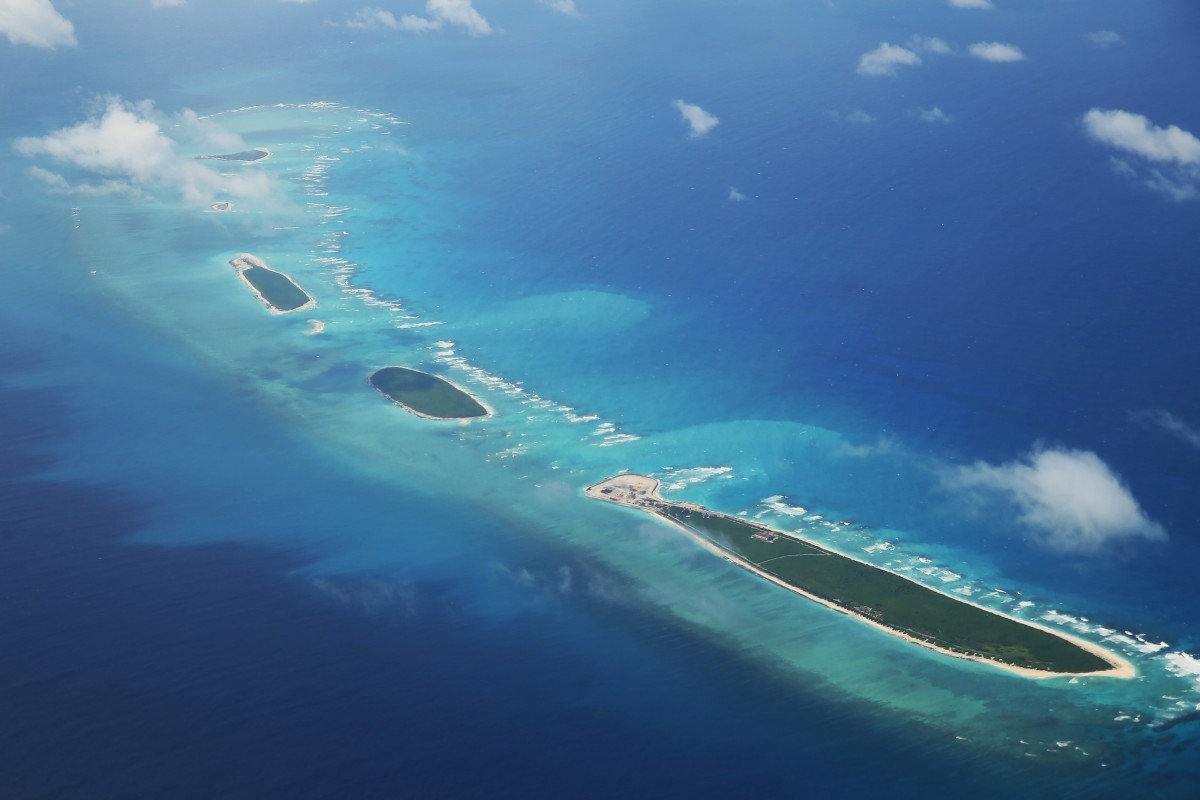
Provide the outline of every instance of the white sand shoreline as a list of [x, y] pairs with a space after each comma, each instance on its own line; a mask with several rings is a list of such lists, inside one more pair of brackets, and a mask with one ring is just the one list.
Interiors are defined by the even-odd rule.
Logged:
[[[986, 664], [1027, 678], [1042, 679], [1061, 677], [1107, 677], [1132, 680], [1137, 674], [1134, 665], [1119, 655], [1096, 644], [1040, 624], [1018, 619], [961, 598], [940, 591], [944, 596], [1029, 627], [1041, 630], [1068, 641], [1112, 665], [1111, 669], [1080, 673], [1050, 672], [1007, 664], [981, 656], [962, 653], [937, 645], [883, 624], [864, 615], [831, 602], [784, 581], [721, 547], [677, 521], [650, 508], [602, 493], [601, 489], [618, 481], [625, 484], [632, 493], [639, 493], [650, 499], [666, 503], [659, 493], [660, 481], [646, 476], [627, 474], [601, 481], [586, 488], [585, 496], [648, 513], [680, 530], [714, 554], [775, 584], [899, 638], [952, 657]], [[783, 536], [836, 553], [841, 556], [878, 569], [875, 565], [794, 534], [771, 528]], [[891, 573], [931, 591], [939, 590], [895, 573]]]

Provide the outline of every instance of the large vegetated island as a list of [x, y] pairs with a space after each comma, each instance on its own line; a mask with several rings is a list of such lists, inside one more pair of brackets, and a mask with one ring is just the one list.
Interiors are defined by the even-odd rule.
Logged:
[[413, 369], [391, 365], [374, 372], [369, 379], [374, 388], [397, 405], [420, 417], [438, 420], [464, 420], [491, 416], [491, 411], [474, 396], [443, 378]]
[[1093, 644], [959, 600], [900, 575], [822, 547], [803, 538], [693, 504], [666, 501], [658, 494], [659, 482], [643, 475], [620, 475], [587, 488], [587, 496], [646, 511], [678, 526], [726, 559], [784, 587], [922, 645], [958, 657], [985, 662], [1034, 678], [1062, 675], [1103, 675], [1128, 678], [1135, 674], [1131, 663]]

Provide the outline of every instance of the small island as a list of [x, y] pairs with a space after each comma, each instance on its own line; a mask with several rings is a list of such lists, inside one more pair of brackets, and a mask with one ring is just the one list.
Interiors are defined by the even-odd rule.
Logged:
[[266, 306], [271, 313], [278, 314], [289, 313], [314, 307], [317, 302], [289, 276], [269, 268], [259, 259], [251, 254], [243, 253], [231, 259], [230, 263], [243, 281]]
[[197, 160], [214, 160], [237, 161], [247, 163], [263, 161], [271, 155], [270, 151], [264, 148], [254, 148], [249, 150], [226, 154], [204, 155], [195, 156]]
[[627, 473], [598, 483], [584, 490], [589, 497], [645, 511], [681, 529], [717, 555], [776, 584], [905, 639], [949, 655], [990, 664], [1027, 677], [1040, 678], [1087, 675], [1132, 678], [1136, 674], [1132, 663], [1090, 642], [960, 600], [895, 573], [836, 552], [798, 536], [692, 504], [671, 502], [661, 498], [657, 479]]
[[444, 378], [404, 367], [389, 366], [370, 374], [369, 381], [375, 389], [394, 403], [417, 416], [427, 419], [468, 421], [474, 418], [484, 418], [492, 416], [491, 410], [475, 397]]

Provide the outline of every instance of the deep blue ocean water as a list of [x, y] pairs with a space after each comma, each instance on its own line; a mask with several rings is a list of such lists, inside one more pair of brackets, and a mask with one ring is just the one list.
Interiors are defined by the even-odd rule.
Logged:
[[[475, 3], [501, 32], [484, 37], [339, 28], [356, 4], [209, 3], [152, 10], [133, 2], [68, 9], [81, 45], [50, 52], [12, 45], [0, 49], [5, 143], [80, 123], [107, 92], [173, 114], [186, 106], [274, 155], [258, 168], [276, 180], [273, 202], [237, 199], [234, 214], [214, 214], [159, 184], [131, 198], [48, 193], [13, 153], [0, 172], [4, 257], [0, 361], [3, 702], [1, 797], [854, 796], [1189, 796], [1197, 778], [1196, 486], [1200, 451], [1130, 417], [1157, 408], [1200, 425], [1200, 386], [1193, 366], [1197, 201], [1173, 202], [1110, 168], [1110, 151], [1083, 136], [1078, 120], [1090, 107], [1123, 108], [1198, 132], [1196, 16], [1185, 3], [1007, 3], [988, 13], [952, 9], [940, 2], [863, 4], [583, 3], [576, 20], [529, 1]], [[621, 468], [653, 472], [679, 496], [801, 527], [834, 544], [990, 603], [1106, 642], [1137, 663], [1139, 680], [1034, 683], [926, 653], [774, 589], [634, 517], [586, 502], [577, 490]], [[1040, 445], [1097, 452], [1168, 535], [1167, 541], [1082, 555], [1039, 548], [1010, 508], [978, 508], [944, 486], [946, 471], [978, 461], [1008, 463]], [[431, 428], [376, 402], [363, 376], [393, 360], [448, 373], [496, 405], [497, 419], [464, 428]], [[306, 321], [265, 315], [224, 263], [245, 250], [289, 271], [317, 298], [326, 333], [305, 337]], [[855, 75], [859, 54], [915, 35], [942, 37], [959, 49], [888, 79]], [[986, 65], [960, 52], [975, 40], [1019, 42], [1028, 61]], [[722, 120], [707, 137], [690, 139], [672, 100], [700, 103]], [[198, 152], [185, 125], [162, 118], [182, 153]], [[1084, 34], [1119, 30], [1125, 43], [1101, 51]], [[954, 120], [933, 126], [910, 115], [935, 104]], [[833, 532], [809, 513], [852, 523]]]

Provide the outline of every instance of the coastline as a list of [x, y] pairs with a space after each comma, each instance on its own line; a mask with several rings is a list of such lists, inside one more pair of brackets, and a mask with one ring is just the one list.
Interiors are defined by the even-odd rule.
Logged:
[[378, 370], [369, 373], [366, 380], [373, 390], [393, 404], [413, 415], [423, 419], [438, 422], [457, 422], [463, 425], [470, 424], [473, 420], [494, 418], [495, 413], [491, 406], [471, 392], [465, 389], [449, 379], [439, 375], [435, 377], [443, 381], [452, 387], [473, 400], [485, 410], [485, 414], [473, 417], [439, 417], [426, 414], [415, 409], [395, 399], [379, 388], [370, 379]]
[[[228, 262], [234, 267], [239, 278], [266, 307], [269, 313], [277, 315], [293, 313], [317, 307], [317, 301], [289, 275], [269, 267], [260, 259], [250, 253], [240, 253]], [[256, 267], [274, 272], [283, 276], [308, 298], [304, 304], [291, 309], [280, 309], [270, 302], [254, 284], [245, 276], [245, 272], [252, 267]]]
[[[1068, 641], [1111, 665], [1111, 669], [1087, 672], [1051, 672], [1008, 664], [977, 655], [958, 652], [908, 634], [790, 584], [716, 544], [687, 526], [649, 507], [621, 500], [601, 493], [599, 488], [620, 477], [629, 482], [637, 482], [647, 498], [660, 502], [666, 502], [659, 493], [660, 481], [646, 476], [629, 474], [605, 479], [585, 488], [584, 493], [587, 497], [648, 513], [680, 530], [714, 554], [779, 586], [904, 640], [952, 657], [982, 663], [1027, 678], [1039, 680], [1060, 677], [1108, 677], [1126, 680], [1137, 677], [1136, 667], [1126, 659], [1100, 646], [1072, 634], [1062, 632], [1037, 623], [1021, 620], [962, 598], [955, 597], [896, 573], [892, 573], [921, 587], [1011, 621], [1052, 634]], [[777, 531], [782, 535], [819, 548], [830, 550], [840, 556], [877, 569], [876, 565], [809, 540], [792, 533]], [[678, 504], [690, 507], [702, 508], [693, 504]]]

